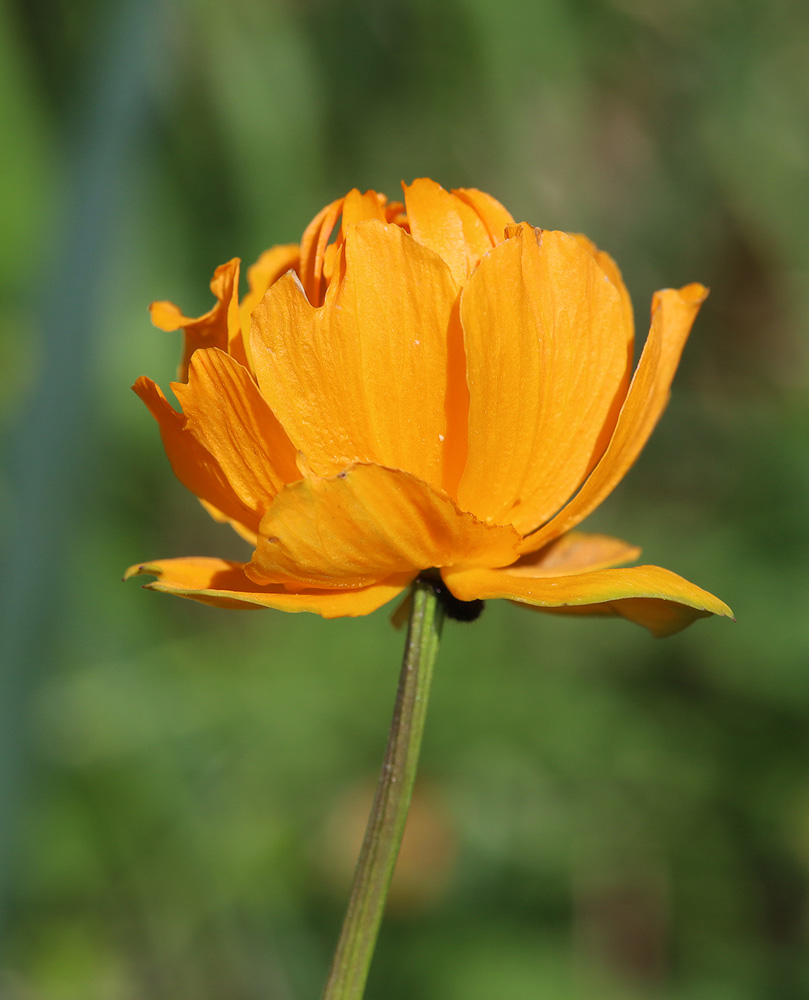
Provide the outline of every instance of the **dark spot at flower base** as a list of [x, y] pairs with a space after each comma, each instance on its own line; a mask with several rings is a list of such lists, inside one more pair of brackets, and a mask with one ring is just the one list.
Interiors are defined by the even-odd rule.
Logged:
[[484, 607], [484, 600], [463, 601], [455, 597], [449, 590], [444, 582], [439, 578], [430, 578], [431, 584], [437, 597], [443, 607], [447, 617], [456, 621], [469, 622], [476, 620], [482, 612]]

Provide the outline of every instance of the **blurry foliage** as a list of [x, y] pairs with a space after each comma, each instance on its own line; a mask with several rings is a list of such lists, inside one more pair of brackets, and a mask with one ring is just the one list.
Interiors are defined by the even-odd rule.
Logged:
[[[59, 599], [30, 609], [29, 629], [46, 635], [50, 656], [19, 711], [33, 735], [5, 945], [2, 996], [50, 1000], [317, 997], [345, 903], [344, 873], [323, 846], [356, 789], [372, 779], [382, 754], [402, 640], [382, 612], [367, 620], [326, 623], [309, 616], [225, 613], [117, 586], [124, 566], [149, 556], [239, 552], [239, 542], [211, 523], [170, 475], [152, 422], [126, 387], [142, 372], [169, 381], [179, 341], [149, 327], [145, 304], [170, 297], [192, 315], [209, 307], [206, 280], [218, 263], [296, 238], [320, 205], [354, 185], [397, 193], [399, 180], [427, 174], [447, 185], [479, 185], [535, 224], [587, 232], [619, 260], [633, 296], [641, 339], [653, 289], [700, 279], [713, 288], [688, 349], [667, 415], [634, 472], [591, 524], [643, 544], [647, 559], [681, 572], [730, 601], [740, 623], [709, 622], [660, 644], [622, 623], [557, 619], [504, 604], [490, 607], [475, 626], [448, 624], [427, 731], [423, 773], [435, 810], [422, 819], [444, 865], [433, 892], [403, 888], [383, 932], [368, 995], [392, 1000], [581, 1000], [797, 1000], [809, 991], [809, 634], [806, 629], [809, 477], [806, 332], [809, 321], [809, 5], [663, 0], [383, 0], [203, 0], [165, 5], [147, 74], [148, 124], [124, 173], [111, 178], [120, 208], [92, 329], [93, 425], [73, 444], [82, 479], [61, 484], [80, 499], [65, 561], [39, 568], [58, 588]], [[5, 375], [0, 417], [8, 437], [57, 329], [38, 329], [53, 244], [70, 243], [63, 224], [71, 155], [90, 94], [105, 86], [94, 54], [112, 44], [113, 5], [94, 0], [6, 0], [0, 7], [2, 214], [0, 349]], [[415, 854], [399, 877], [422, 879]]]

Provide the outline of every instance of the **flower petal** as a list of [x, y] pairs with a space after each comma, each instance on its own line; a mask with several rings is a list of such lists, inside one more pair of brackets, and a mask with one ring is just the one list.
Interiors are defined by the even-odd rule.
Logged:
[[323, 299], [322, 271], [325, 253], [335, 225], [341, 213], [344, 199], [340, 198], [328, 205], [318, 213], [306, 229], [301, 240], [300, 251], [300, 281], [309, 302], [315, 306], [319, 306]]
[[286, 484], [300, 478], [295, 459], [295, 450], [247, 369], [220, 350], [198, 350], [190, 361], [188, 384], [173, 383], [172, 387], [186, 417], [186, 428], [216, 461], [231, 488], [257, 519], [261, 518], [280, 489]]
[[179, 329], [184, 331], [184, 346], [178, 373], [179, 381], [185, 381], [191, 356], [198, 348], [219, 348], [229, 353], [242, 364], [248, 363], [240, 324], [238, 294], [240, 259], [235, 258], [216, 269], [209, 285], [218, 302], [206, 313], [195, 319], [184, 316], [180, 310], [170, 302], [160, 301], [150, 304], [151, 321], [159, 328], [170, 332]]
[[553, 612], [624, 617], [645, 627], [657, 637], [673, 635], [698, 618], [715, 614], [733, 618], [732, 612], [724, 603], [670, 571], [654, 566], [639, 566], [621, 569], [608, 569], [565, 576], [533, 578], [512, 573], [510, 569], [491, 569], [458, 567], [442, 570], [442, 576], [453, 594], [462, 600], [505, 598]]
[[567, 575], [613, 567], [636, 560], [641, 555], [641, 549], [611, 536], [572, 531], [551, 542], [540, 550], [523, 556], [509, 567], [509, 573], [534, 578]]
[[346, 196], [343, 203], [340, 233], [338, 237], [339, 241], [343, 241], [351, 225], [371, 219], [386, 222], [385, 199], [378, 196], [376, 192], [369, 190], [364, 193], [355, 188], [350, 191]]
[[372, 465], [358, 465], [331, 479], [308, 478], [282, 489], [260, 526], [258, 546], [246, 573], [261, 584], [295, 582], [323, 588], [357, 587], [373, 583], [397, 573], [450, 565], [461, 560], [468, 565], [500, 566], [514, 561], [519, 537], [511, 527], [484, 525], [471, 514], [460, 511], [446, 494], [403, 472]]
[[142, 400], [158, 423], [165, 451], [175, 475], [186, 488], [219, 511], [228, 520], [238, 523], [251, 532], [257, 533], [260, 521], [259, 512], [246, 505], [233, 489], [219, 463], [186, 426], [186, 417], [171, 406], [162, 391], [151, 379], [140, 377], [132, 387], [135, 392]]
[[300, 247], [296, 244], [287, 244], [272, 247], [262, 253], [254, 264], [247, 269], [248, 291], [242, 300], [240, 307], [240, 322], [245, 342], [246, 351], [249, 352], [249, 341], [250, 319], [253, 310], [263, 297], [268, 287], [289, 270], [298, 270], [300, 263]]
[[215, 558], [198, 557], [160, 560], [136, 565], [127, 569], [124, 580], [142, 574], [156, 575], [159, 579], [144, 588], [172, 594], [219, 607], [241, 609], [272, 608], [292, 612], [307, 611], [319, 614], [325, 618], [364, 616], [374, 611], [401, 593], [411, 582], [414, 574], [401, 574], [367, 587], [351, 590], [301, 590], [292, 594], [279, 585], [259, 587], [244, 574], [244, 564]]
[[609, 495], [637, 458], [665, 408], [669, 398], [669, 388], [696, 315], [708, 292], [701, 284], [691, 284], [679, 290], [668, 289], [656, 293], [653, 299], [651, 328], [628, 393], [609, 444], [603, 456], [578, 493], [555, 517], [539, 530], [525, 539], [522, 546], [522, 552], [534, 551], [578, 524]]
[[331, 475], [356, 462], [369, 462], [405, 470], [439, 487], [443, 484], [445, 463], [453, 445], [447, 439], [448, 332], [456, 291], [446, 264], [397, 227], [372, 220], [353, 225], [339, 254], [340, 260], [322, 308], [314, 309], [291, 273], [274, 283], [253, 313], [252, 345], [258, 381], [263, 393], [291, 439], [317, 475]]
[[553, 514], [578, 486], [593, 463], [605, 424], [626, 379], [628, 337], [620, 295], [588, 250], [567, 234], [537, 231], [525, 224], [514, 228], [513, 235], [485, 256], [461, 293], [461, 319], [464, 331], [470, 399], [469, 420], [469, 457], [458, 489], [459, 506], [498, 523], [512, 522], [523, 534]]
[[613, 258], [606, 252], [599, 249], [593, 241], [583, 234], [569, 234], [591, 254], [620, 294], [624, 313], [624, 327], [630, 332], [629, 342], [630, 364], [632, 360], [632, 345], [634, 333], [634, 315], [630, 296], [623, 280], [621, 272]]
[[415, 180], [411, 185], [403, 185], [407, 215], [412, 235], [421, 244], [435, 251], [448, 265], [456, 282], [460, 285], [465, 281], [484, 253], [494, 245], [486, 227], [475, 210], [464, 200], [447, 191], [432, 180], [423, 178]]
[[470, 188], [452, 189], [452, 194], [470, 206], [478, 216], [486, 228], [491, 242], [491, 246], [499, 245], [505, 238], [505, 230], [507, 226], [514, 224], [514, 218], [502, 204], [491, 196], [477, 189]]

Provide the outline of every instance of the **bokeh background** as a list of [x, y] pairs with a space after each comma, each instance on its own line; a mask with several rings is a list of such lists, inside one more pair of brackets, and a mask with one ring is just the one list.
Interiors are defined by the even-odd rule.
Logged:
[[368, 1000], [795, 1000], [809, 995], [809, 405], [809, 5], [792, 0], [213, 0], [1, 0], [0, 5], [0, 353], [2, 364], [4, 664], [0, 678], [0, 892], [3, 1000], [300, 1000], [319, 996], [346, 900], [356, 841], [384, 745], [403, 642], [384, 609], [368, 619], [326, 622], [312, 616], [217, 611], [119, 584], [125, 566], [151, 557], [239, 553], [239, 543], [173, 481], [153, 420], [127, 387], [146, 372], [165, 385], [174, 374], [180, 338], [149, 326], [147, 302], [168, 297], [196, 316], [211, 305], [207, 282], [215, 266], [238, 254], [248, 264], [269, 244], [295, 241], [317, 208], [355, 185], [397, 194], [400, 180], [423, 176], [491, 191], [521, 220], [588, 234], [618, 259], [632, 294], [642, 340], [652, 291], [697, 279], [713, 287], [687, 350], [668, 413], [633, 472], [589, 525], [641, 543], [647, 559], [675, 570], [728, 600], [739, 622], [708, 621], [663, 642], [624, 622], [563, 619], [493, 603], [475, 625], [447, 624], [437, 675], [413, 820], [369, 984]]

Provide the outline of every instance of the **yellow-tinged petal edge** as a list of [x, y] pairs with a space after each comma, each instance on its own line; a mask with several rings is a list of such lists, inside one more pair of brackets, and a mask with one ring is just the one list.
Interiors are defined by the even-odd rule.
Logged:
[[454, 567], [442, 569], [442, 576], [453, 595], [461, 600], [504, 598], [551, 612], [624, 617], [647, 628], [656, 637], [672, 636], [698, 618], [713, 614], [733, 618], [730, 608], [717, 598], [669, 571], [655, 566], [639, 566], [621, 569], [606, 569], [566, 576], [532, 577], [511, 572], [511, 567], [500, 569]]
[[292, 593], [280, 585], [259, 586], [244, 574], [244, 564], [216, 558], [191, 557], [152, 561], [132, 566], [125, 573], [124, 580], [140, 575], [154, 575], [159, 579], [143, 586], [148, 589], [171, 594], [221, 608], [244, 609], [270, 608], [293, 612], [314, 612], [326, 618], [365, 616], [396, 597], [411, 583], [415, 573], [397, 574], [370, 586], [347, 590], [319, 590], [311, 588]]

